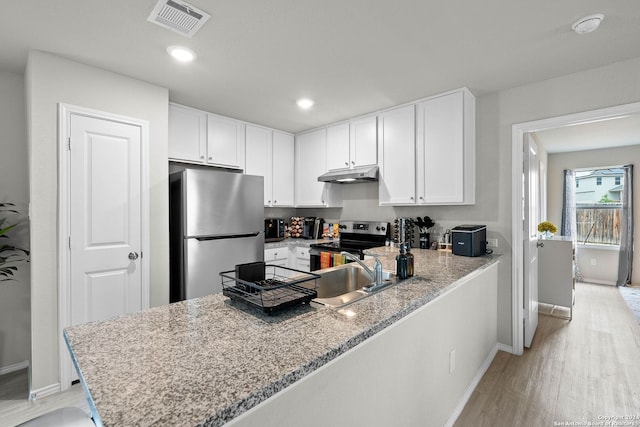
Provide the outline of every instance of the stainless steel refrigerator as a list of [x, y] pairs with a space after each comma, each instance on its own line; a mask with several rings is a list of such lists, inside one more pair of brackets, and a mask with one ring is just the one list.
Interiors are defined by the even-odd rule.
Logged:
[[263, 177], [216, 170], [200, 169], [186, 169], [170, 174], [170, 302], [200, 297], [222, 291], [220, 272], [234, 269], [237, 264], [264, 260], [264, 236]]

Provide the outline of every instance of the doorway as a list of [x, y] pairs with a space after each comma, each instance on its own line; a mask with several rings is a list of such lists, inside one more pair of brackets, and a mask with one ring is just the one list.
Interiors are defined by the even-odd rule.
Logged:
[[522, 354], [524, 350], [524, 307], [530, 302], [525, 299], [524, 284], [524, 263], [529, 261], [525, 258], [524, 245], [526, 235], [524, 231], [523, 220], [527, 214], [522, 203], [524, 195], [523, 187], [524, 185], [523, 178], [527, 172], [527, 165], [523, 165], [523, 148], [529, 133], [552, 129], [610, 120], [627, 116], [640, 114], [640, 103], [633, 103], [624, 105], [523, 123], [512, 125], [512, 241], [513, 255], [512, 278], [512, 350], [514, 354]]
[[60, 154], [59, 183], [60, 202], [59, 207], [59, 311], [60, 315], [59, 332], [60, 388], [65, 391], [77, 377], [63, 336], [64, 327], [92, 321], [98, 321], [149, 307], [148, 224], [148, 183], [147, 172], [148, 122], [79, 107], [60, 104], [59, 109], [60, 126], [59, 145]]

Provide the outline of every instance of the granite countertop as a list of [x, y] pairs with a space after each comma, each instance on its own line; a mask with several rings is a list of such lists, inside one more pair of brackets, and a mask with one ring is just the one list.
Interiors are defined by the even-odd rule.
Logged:
[[[134, 425], [219, 426], [265, 400], [443, 293], [460, 285], [465, 276], [473, 275], [498, 261], [499, 256], [462, 257], [443, 252], [414, 249], [416, 276], [408, 280], [338, 310], [314, 304], [297, 307], [273, 316], [250, 310], [220, 294], [174, 303], [106, 321], [70, 327], [64, 332], [75, 362], [79, 367], [83, 384], [90, 395], [90, 406], [97, 408], [98, 420], [106, 426]], [[396, 247], [381, 247], [369, 251], [380, 256], [384, 269], [395, 271]]]
[[332, 242], [334, 240], [328, 239], [313, 239], [291, 238], [287, 238], [281, 241], [271, 242], [264, 242], [265, 249], [278, 248], [282, 247], [295, 246], [302, 246], [309, 247], [311, 244], [320, 243]]

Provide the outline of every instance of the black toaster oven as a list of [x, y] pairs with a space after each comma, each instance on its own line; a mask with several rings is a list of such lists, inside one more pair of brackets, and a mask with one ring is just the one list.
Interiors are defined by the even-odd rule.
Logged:
[[264, 230], [265, 242], [271, 242], [284, 240], [285, 236], [285, 222], [283, 218], [265, 218], [264, 223]]

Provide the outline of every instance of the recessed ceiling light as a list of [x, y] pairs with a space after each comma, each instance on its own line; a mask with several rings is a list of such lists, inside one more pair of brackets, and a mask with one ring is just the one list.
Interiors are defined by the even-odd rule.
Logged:
[[180, 62], [191, 62], [196, 58], [196, 54], [190, 49], [185, 47], [179, 46], [171, 46], [167, 48], [167, 52], [175, 59]]
[[306, 98], [302, 98], [297, 101], [297, 105], [302, 109], [308, 109], [310, 108], [314, 105], [314, 101], [310, 99]]
[[599, 26], [601, 22], [604, 18], [604, 14], [593, 14], [582, 18], [577, 21], [572, 25], [572, 29], [578, 34], [584, 34], [592, 32], [596, 30]]

